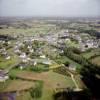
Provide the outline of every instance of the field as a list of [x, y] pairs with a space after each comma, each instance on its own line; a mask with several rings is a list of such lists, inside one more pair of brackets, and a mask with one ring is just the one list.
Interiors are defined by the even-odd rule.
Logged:
[[85, 53], [81, 54], [84, 55], [82, 56], [88, 59], [95, 54], [93, 53], [95, 52], [87, 52], [89, 53]]
[[15, 65], [16, 61], [16, 58], [15, 60], [12, 56], [12, 58], [8, 60], [3, 60], [5, 59], [1, 58], [2, 60], [0, 63], [0, 69], [6, 69], [14, 65]]
[[88, 59], [90, 59], [92, 56], [100, 54], [100, 49], [98, 48], [99, 49], [95, 49], [88, 52], [83, 53], [82, 56]]
[[100, 66], [100, 49], [99, 48], [97, 49], [92, 50], [89, 52], [83, 53], [82, 56], [90, 60], [91, 62]]
[[[64, 67], [64, 63], [68, 62], [73, 65], [76, 67], [74, 68], [81, 68], [81, 65], [67, 57], [58, 55], [59, 52], [55, 52], [55, 49], [52, 53], [52, 49], [54, 49], [55, 48], [51, 48], [47, 45], [43, 53], [47, 56], [47, 54], [51, 61], [52, 59], [53, 64], [51, 65], [42, 64], [41, 62], [50, 62], [46, 60], [48, 60], [35, 58], [33, 60], [39, 63], [35, 66], [28, 64], [32, 62], [27, 63], [24, 69], [21, 70], [20, 68], [14, 68], [17, 63], [17, 66], [20, 62], [19, 56], [15, 54], [13, 48], [7, 49], [8, 54], [12, 57], [11, 58], [10, 60], [7, 60], [0, 58], [0, 69], [3, 69], [8, 71], [9, 79], [3, 83], [0, 83], [0, 92], [9, 92], [7, 93], [14, 92], [19, 92], [19, 94], [15, 93], [17, 94], [16, 99], [17, 100], [53, 100], [53, 95], [57, 92], [67, 89], [70, 89], [74, 91], [75, 89], [78, 90], [82, 90], [84, 87], [80, 78], [77, 74], [76, 72], [74, 76], [74, 74], [66, 68], [63, 70], [65, 71], [59, 70], [61, 73], [59, 73], [53, 70], [54, 69], [61, 67]], [[17, 41], [25, 43], [23, 42], [24, 35], [25, 37], [36, 35], [36, 39], [39, 35], [37, 34], [41, 34], [40, 37], [44, 36], [42, 35], [48, 33], [48, 36], [53, 33], [54, 34], [58, 33], [63, 29], [59, 29], [59, 28], [56, 24], [52, 24], [32, 22], [29, 23], [25, 22], [20, 24], [15, 22], [10, 25], [6, 25], [6, 27], [0, 28], [0, 34], [5, 34], [13, 36], [17, 36], [19, 37], [18, 40], [13, 41], [12, 45], [10, 46], [14, 46]], [[39, 81], [43, 82], [43, 86], [42, 89], [38, 88], [41, 90], [42, 90], [42, 96], [39, 98], [32, 98], [31, 92], [30, 88], [35, 88], [37, 82], [39, 82]], [[80, 45], [75, 41], [71, 41], [68, 42], [67, 40], [69, 46], [73, 47], [77, 47]], [[83, 56], [89, 58], [92, 56], [93, 52], [89, 53], [88, 51], [88, 53], [84, 53]], [[42, 51], [41, 47], [36, 48], [39, 49], [36, 51]], [[30, 46], [30, 42], [25, 42], [29, 46]], [[66, 72], [65, 74], [62, 73]], [[27, 49], [26, 45], [25, 46]], [[28, 57], [30, 56], [29, 54]], [[100, 59], [100, 57], [99, 59], [98, 62]], [[32, 92], [34, 93], [33, 90]], [[18, 45], [17, 43], [16, 45]], [[27, 38], [26, 39], [27, 41]]]
[[79, 44], [74, 41], [68, 41], [67, 44], [71, 47], [79, 47]]
[[[42, 22], [40, 26], [40, 23], [36, 24], [38, 23], [35, 24], [33, 21], [32, 25], [28, 25], [32, 27], [28, 28], [28, 27], [23, 28], [21, 25], [20, 28], [15, 28], [18, 26], [19, 27], [16, 23], [16, 26], [12, 26], [14, 25], [10, 26], [12, 27], [0, 29], [0, 34], [4, 34], [15, 35], [17, 34], [18, 35], [22, 34], [28, 36], [29, 35], [40, 34], [42, 34], [40, 33], [45, 34], [49, 32], [56, 32], [57, 30], [56, 31], [56, 26], [50, 24], [50, 25], [43, 23]], [[28, 24], [27, 22], [26, 24]], [[21, 29], [21, 27], [22, 27], [22, 28]]]
[[33, 72], [35, 73], [32, 72], [24, 71], [23, 72], [17, 73], [17, 77], [20, 78], [30, 80], [42, 80], [43, 81], [48, 85], [52, 87], [56, 87], [57, 83], [59, 83], [60, 84], [61, 82], [61, 87], [68, 87], [66, 86], [70, 87], [74, 86], [74, 85], [70, 77], [69, 77], [55, 73], [52, 71], [37, 73]]
[[16, 100], [33, 100], [33, 99], [28, 91], [24, 91], [26, 92], [22, 92], [18, 97], [17, 95]]
[[[3, 93], [4, 91], [4, 96], [1, 96], [1, 98], [6, 98], [8, 97], [7, 94], [5, 94], [6, 93], [10, 93], [14, 92], [16, 95], [16, 100], [30, 100], [28, 99], [32, 100], [32, 98], [30, 94], [27, 90], [31, 89], [29, 88], [34, 88], [35, 87], [35, 83], [33, 82], [20, 80], [16, 79], [18, 80], [8, 80], [4, 83], [0, 83], [0, 93], [2, 91]], [[19, 91], [19, 96], [18, 94]], [[12, 93], [11, 95], [13, 95]], [[4, 100], [6, 99], [2, 99]]]
[[77, 63], [69, 58], [65, 56], [61, 56], [61, 58], [54, 60], [57, 62], [62, 64], [68, 61], [70, 64], [75, 65], [76, 68], [81, 68], [81, 65]]
[[27, 90], [33, 87], [34, 86], [33, 82], [26, 81], [18, 80], [11, 80], [5, 89], [4, 88], [2, 92], [9, 92], [22, 91]]
[[39, 99], [37, 100], [53, 100], [52, 94], [53, 96], [55, 89], [60, 88], [58, 89], [65, 88], [69, 88], [67, 87], [71, 88], [75, 88], [75, 85], [71, 78], [72, 77], [62, 75], [54, 72], [52, 71], [38, 73], [34, 72], [24, 71], [18, 71], [18, 69], [16, 70], [14, 70], [10, 73], [15, 74], [16, 72], [16, 77], [20, 79], [23, 79], [29, 81], [36, 81], [40, 80], [44, 82], [42, 94], [42, 97]]
[[99, 56], [97, 57], [96, 57], [90, 60], [92, 61], [92, 62], [100, 66], [100, 56]]

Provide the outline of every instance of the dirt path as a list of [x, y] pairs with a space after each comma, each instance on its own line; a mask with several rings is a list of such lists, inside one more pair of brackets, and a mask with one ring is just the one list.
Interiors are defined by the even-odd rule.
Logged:
[[69, 71], [68, 72], [70, 75], [72, 80], [76, 87], [76, 90], [81, 90], [78, 85], [75, 79], [73, 74]]

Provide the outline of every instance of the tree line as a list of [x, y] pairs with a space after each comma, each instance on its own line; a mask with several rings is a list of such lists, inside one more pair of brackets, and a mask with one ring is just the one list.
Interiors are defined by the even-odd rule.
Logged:
[[82, 65], [83, 66], [79, 69], [79, 73], [82, 75], [82, 79], [83, 81], [86, 85], [91, 91], [91, 92], [95, 97], [100, 99], [100, 66], [97, 65], [91, 62], [87, 59], [85, 58], [81, 55], [74, 52], [73, 53], [73, 48], [65, 48], [64, 51], [64, 55], [68, 57], [74, 61]]

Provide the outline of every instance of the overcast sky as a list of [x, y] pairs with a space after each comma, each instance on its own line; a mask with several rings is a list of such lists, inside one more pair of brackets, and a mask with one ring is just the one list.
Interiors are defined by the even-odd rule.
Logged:
[[0, 0], [0, 16], [53, 16], [57, 17], [55, 16], [68, 17], [76, 17], [93, 16], [100, 16], [100, 0]]

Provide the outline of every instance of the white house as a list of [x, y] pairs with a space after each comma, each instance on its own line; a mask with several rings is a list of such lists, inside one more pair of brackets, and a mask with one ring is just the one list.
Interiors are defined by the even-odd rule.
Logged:
[[8, 60], [12, 57], [8, 56], [7, 55], [6, 60]]
[[0, 82], [5, 82], [8, 78], [9, 80], [9, 77], [7, 73], [2, 70], [0, 70]]
[[72, 64], [69, 65], [69, 70], [75, 71], [76, 70], [76, 66]]
[[47, 57], [44, 55], [42, 55], [39, 57], [45, 59]]
[[27, 58], [26, 53], [23, 52], [20, 56], [20, 58], [24, 59]]

